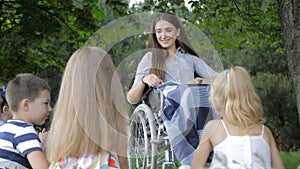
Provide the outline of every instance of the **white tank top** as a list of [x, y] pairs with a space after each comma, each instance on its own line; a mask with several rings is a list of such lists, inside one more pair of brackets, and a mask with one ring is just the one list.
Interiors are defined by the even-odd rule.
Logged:
[[234, 136], [230, 135], [224, 122], [221, 119], [221, 121], [226, 132], [227, 136], [223, 141], [214, 147], [214, 154], [213, 159], [210, 166], [211, 169], [215, 168], [237, 169], [271, 169], [271, 156], [270, 147], [263, 137], [264, 133], [264, 125], [262, 125], [262, 130], [261, 135], [255, 136], [248, 135], [242, 136]]

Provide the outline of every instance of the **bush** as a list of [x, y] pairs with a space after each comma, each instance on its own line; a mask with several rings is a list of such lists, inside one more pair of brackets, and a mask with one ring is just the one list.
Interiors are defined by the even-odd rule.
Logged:
[[279, 145], [280, 150], [287, 151], [294, 150], [299, 148], [300, 144], [298, 140], [300, 140], [300, 131], [299, 127], [294, 127], [299, 125], [298, 122], [298, 115], [296, 107], [296, 97], [292, 89], [291, 83], [287, 77], [281, 74], [257, 73], [255, 77], [253, 77], [253, 82], [256, 89], [257, 93], [260, 97], [262, 101], [264, 112], [264, 116], [266, 117], [267, 121], [266, 125], [270, 127]]

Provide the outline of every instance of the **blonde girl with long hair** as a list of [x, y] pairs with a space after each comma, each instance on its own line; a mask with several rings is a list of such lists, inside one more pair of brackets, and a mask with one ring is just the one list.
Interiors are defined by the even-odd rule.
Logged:
[[273, 168], [278, 169], [283, 169], [284, 166], [275, 141], [273, 136], [269, 128], [261, 123], [260, 119], [263, 115], [263, 110], [260, 98], [255, 91], [248, 73], [243, 67], [234, 67], [230, 69], [227, 69], [223, 72], [218, 74], [214, 80], [211, 91], [211, 100], [217, 112], [221, 116], [221, 120], [215, 120], [209, 121], [205, 127], [200, 143], [196, 149], [191, 168], [193, 169], [197, 169], [205, 167], [207, 159], [212, 147], [214, 151], [214, 155], [209, 168], [244, 168], [269, 169]]
[[127, 137], [125, 123], [127, 116], [127, 107], [121, 84], [110, 56], [103, 50], [97, 47], [83, 47], [75, 52], [68, 61], [62, 80], [58, 99], [54, 109], [54, 114], [49, 133], [47, 137], [47, 156], [52, 162], [50, 168], [56, 169], [69, 168], [79, 168], [100, 169], [101, 167], [108, 168], [128, 168], [126, 153]]

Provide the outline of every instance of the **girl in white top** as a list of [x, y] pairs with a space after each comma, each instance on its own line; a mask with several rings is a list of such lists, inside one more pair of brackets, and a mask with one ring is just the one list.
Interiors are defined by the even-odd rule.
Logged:
[[209, 168], [241, 168], [246, 169], [251, 168], [260, 169], [269, 169], [273, 168], [278, 169], [285, 169], [273, 136], [269, 128], [263, 125], [260, 121], [260, 118], [264, 115], [260, 98], [256, 94], [249, 75], [247, 71], [241, 67], [234, 67], [229, 70], [228, 69], [216, 76], [211, 89], [211, 100], [217, 112], [222, 118], [222, 120], [213, 120], [207, 123], [203, 132], [200, 143], [195, 152], [191, 167], [193, 169], [197, 169], [205, 167], [207, 159], [212, 148], [214, 149], [214, 156]]

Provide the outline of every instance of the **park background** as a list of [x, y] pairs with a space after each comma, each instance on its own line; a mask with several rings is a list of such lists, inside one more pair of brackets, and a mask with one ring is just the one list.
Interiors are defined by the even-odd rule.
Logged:
[[[300, 123], [299, 119], [300, 105], [300, 0], [249, 0], [245, 1], [227, 0], [173, 0], [169, 1], [159, 0], [132, 1], [124, 0], [40, 0], [0, 0], [1, 9], [0, 20], [1, 25], [0, 40], [0, 84], [5, 84], [18, 73], [33, 73], [47, 80], [52, 88], [52, 105], [54, 105], [57, 98], [61, 77], [69, 57], [75, 50], [83, 46], [88, 39], [103, 26], [124, 16], [146, 12], [168, 12], [185, 19], [207, 35], [217, 51], [224, 68], [235, 66], [243, 66], [249, 71], [258, 94], [262, 100], [267, 125], [271, 128], [282, 155], [286, 168], [296, 168], [300, 161]], [[146, 48], [147, 40], [145, 36], [133, 36], [114, 45], [109, 52], [117, 66], [128, 56], [133, 52]], [[122, 81], [130, 82], [132, 76], [122, 77]], [[137, 63], [133, 63], [127, 67], [134, 71]], [[128, 31], [136, 31], [123, 29], [119, 33]], [[123, 87], [128, 90], [128, 82]]]

